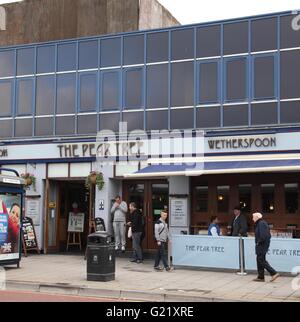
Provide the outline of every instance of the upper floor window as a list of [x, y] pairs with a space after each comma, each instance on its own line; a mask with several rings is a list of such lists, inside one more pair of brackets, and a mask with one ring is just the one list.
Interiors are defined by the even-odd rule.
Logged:
[[77, 47], [76, 43], [66, 43], [68, 44], [64, 44], [58, 45], [57, 53], [58, 57], [57, 56], [58, 71], [69, 71], [76, 70], [77, 68]]
[[13, 91], [13, 86], [14, 82], [10, 80], [6, 80], [4, 81], [0, 81], [0, 117], [7, 117], [12, 115], [12, 111]]
[[25, 115], [31, 115], [33, 111], [33, 105], [34, 85], [34, 81], [32, 78], [28, 78], [22, 79], [22, 78], [17, 80], [17, 114], [18, 116]]
[[197, 57], [207, 57], [220, 56], [221, 54], [221, 29], [220, 25], [215, 25], [217, 26], [211, 26], [198, 28], [197, 31]]
[[98, 68], [98, 61], [99, 57], [98, 52], [98, 43], [97, 39], [92, 41], [83, 41], [79, 42], [79, 70]]
[[119, 109], [120, 107], [120, 72], [118, 69], [117, 71], [111, 70], [112, 71], [108, 71], [102, 72], [101, 85], [102, 90], [101, 91], [101, 102], [102, 100], [101, 109], [104, 110], [108, 110]]
[[224, 27], [224, 55], [247, 53], [249, 45], [248, 44], [248, 20], [243, 22], [225, 24]]
[[138, 109], [142, 107], [143, 105], [143, 69], [141, 68], [132, 68], [124, 71], [125, 75], [125, 88], [124, 107], [127, 109]]
[[144, 62], [144, 35], [135, 35], [133, 36], [128, 36], [124, 37], [124, 58], [123, 65], [128, 65], [143, 64]]
[[79, 97], [80, 107], [80, 112], [95, 111], [97, 108], [97, 95], [98, 91], [97, 78], [97, 73], [91, 72], [89, 73], [84, 73], [80, 74], [79, 88], [80, 99]]
[[57, 76], [57, 102], [56, 113], [59, 114], [74, 114], [75, 112], [76, 100], [76, 74], [74, 73], [72, 74], [62, 74]]
[[14, 63], [15, 52], [13, 51], [5, 50], [7, 51], [0, 51], [0, 77], [9, 77], [14, 76], [15, 72]]
[[251, 48], [252, 52], [261, 51], [273, 50], [277, 49], [277, 18], [270, 18], [266, 19], [257, 19], [252, 21], [251, 24], [251, 31], [252, 37], [251, 41], [252, 43]]
[[283, 48], [287, 48], [298, 47], [300, 46], [300, 42], [299, 29], [297, 28], [299, 23], [298, 20], [298, 13], [294, 15], [281, 16], [280, 21], [281, 37], [280, 35], [281, 42], [280, 47]]
[[198, 75], [198, 85], [199, 91], [198, 104], [210, 103], [214, 103], [219, 102], [219, 65], [218, 61], [207, 61], [199, 63]]
[[35, 49], [33, 48], [25, 48], [21, 49], [17, 49], [17, 75], [33, 75], [35, 72]]
[[178, 30], [172, 31], [172, 60], [179, 60], [190, 59], [194, 58], [194, 29], [186, 29], [182, 30]]
[[36, 115], [53, 115], [54, 113], [55, 99], [55, 76], [51, 75], [47, 75], [45, 76], [40, 76], [36, 78]]
[[39, 46], [41, 47], [37, 47], [37, 73], [48, 73], [55, 72], [55, 46]]
[[101, 46], [100, 50], [101, 60], [100, 58], [101, 63], [101, 67], [106, 67], [121, 66], [121, 38], [113, 38], [109, 39], [102, 39], [101, 42]]
[[160, 62], [169, 60], [169, 33], [167, 32], [161, 32], [157, 33], [149, 33], [147, 36], [147, 63]]

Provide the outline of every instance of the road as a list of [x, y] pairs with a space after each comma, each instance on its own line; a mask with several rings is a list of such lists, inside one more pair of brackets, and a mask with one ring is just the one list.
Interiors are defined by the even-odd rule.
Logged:
[[98, 298], [85, 297], [75, 296], [71, 296], [57, 295], [42, 293], [35, 292], [15, 291], [0, 291], [0, 302], [114, 302], [117, 300]]

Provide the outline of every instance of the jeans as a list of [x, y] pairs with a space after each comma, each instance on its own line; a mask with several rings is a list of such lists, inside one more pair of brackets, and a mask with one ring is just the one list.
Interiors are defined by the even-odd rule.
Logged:
[[271, 274], [269, 275], [273, 276], [277, 273], [270, 265], [266, 260], [266, 254], [260, 254], [258, 255], [257, 256], [257, 262], [258, 278], [263, 279], [264, 279], [264, 271], [266, 270]]
[[121, 247], [119, 246], [125, 247], [126, 245], [126, 223], [124, 222], [113, 222], [113, 226], [115, 239], [115, 246], [117, 247]]
[[158, 247], [155, 259], [155, 263], [154, 267], [159, 267], [160, 261], [162, 261], [165, 268], [169, 267], [168, 266], [168, 263], [166, 253], [166, 247], [167, 243], [165, 242], [161, 242], [160, 246], [158, 246]]
[[142, 257], [141, 240], [142, 232], [136, 232], [132, 234], [132, 238], [133, 252], [133, 259], [136, 260], [142, 261]]

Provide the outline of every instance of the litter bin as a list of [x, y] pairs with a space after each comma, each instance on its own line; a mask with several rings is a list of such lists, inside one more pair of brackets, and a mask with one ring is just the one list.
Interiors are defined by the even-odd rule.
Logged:
[[87, 255], [87, 281], [101, 281], [105, 282], [110, 281], [115, 279], [115, 258], [114, 245], [112, 242], [112, 237], [108, 233], [104, 232], [98, 232], [88, 236]]

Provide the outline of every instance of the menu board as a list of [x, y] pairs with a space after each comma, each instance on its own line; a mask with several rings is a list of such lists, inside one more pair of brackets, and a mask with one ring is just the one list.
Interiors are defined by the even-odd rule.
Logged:
[[186, 227], [187, 225], [187, 210], [188, 212], [187, 205], [187, 198], [177, 198], [173, 197], [171, 198], [170, 199], [170, 222], [172, 227]]
[[37, 239], [36, 236], [32, 219], [28, 217], [24, 217], [26, 218], [23, 218], [22, 227], [22, 232], [23, 242], [24, 248], [25, 246], [27, 250], [32, 249], [34, 249], [38, 247], [37, 243]]
[[68, 232], [77, 232], [82, 233], [84, 230], [84, 220], [85, 214], [83, 213], [75, 213], [71, 212], [69, 213], [68, 228]]

